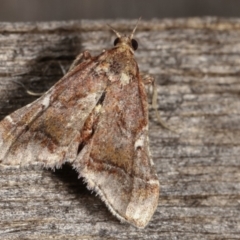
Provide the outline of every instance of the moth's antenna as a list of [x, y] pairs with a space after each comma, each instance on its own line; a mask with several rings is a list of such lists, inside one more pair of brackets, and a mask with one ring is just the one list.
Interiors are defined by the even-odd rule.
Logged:
[[135, 27], [132, 32], [130, 36], [130, 39], [133, 39], [133, 36], [136, 30], [139, 23], [141, 19], [141, 17], [140, 17], [137, 22]]
[[116, 31], [113, 27], [108, 24], [106, 25], [115, 33], [118, 38], [122, 38], [121, 37], [120, 33]]

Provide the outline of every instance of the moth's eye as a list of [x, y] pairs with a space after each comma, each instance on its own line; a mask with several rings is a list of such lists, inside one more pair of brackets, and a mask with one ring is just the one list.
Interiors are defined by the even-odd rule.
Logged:
[[116, 38], [114, 41], [114, 46], [115, 46], [120, 42], [120, 38]]
[[138, 42], [134, 39], [132, 39], [131, 42], [132, 46], [134, 50], [137, 50], [138, 46]]

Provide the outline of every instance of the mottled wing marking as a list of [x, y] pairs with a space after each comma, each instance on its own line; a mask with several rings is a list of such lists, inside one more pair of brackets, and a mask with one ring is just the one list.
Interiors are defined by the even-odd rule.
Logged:
[[[153, 168], [153, 163], [149, 154], [148, 143], [148, 113], [147, 98], [144, 87], [140, 79], [137, 65], [134, 59], [129, 58], [128, 63], [132, 67], [121, 69], [121, 74], [115, 76], [111, 84], [107, 87], [105, 96], [101, 106], [97, 106], [92, 122], [93, 124], [88, 126], [88, 129], [92, 129], [91, 133], [93, 133], [74, 162], [75, 169], [85, 178], [89, 188], [94, 190], [99, 194], [113, 214], [123, 221], [127, 221], [139, 227], [145, 227], [152, 216], [158, 204], [159, 192], [159, 182], [156, 174]], [[129, 76], [129, 82], [124, 84], [121, 80], [123, 75]], [[122, 56], [115, 56], [113, 52], [110, 56], [114, 56], [118, 59], [122, 59]], [[107, 72], [108, 76], [113, 73]]]
[[[66, 160], [71, 161], [76, 158], [78, 147], [81, 141], [80, 131], [85, 121], [95, 106], [105, 89], [107, 84], [107, 79], [105, 73], [97, 72], [93, 73], [99, 62], [97, 61], [87, 61], [78, 66], [71, 72], [64, 77], [47, 92], [41, 97], [34, 102], [16, 111], [2, 120], [0, 123], [0, 163], [7, 165], [12, 165], [19, 164], [24, 165], [36, 163], [42, 163], [48, 167], [61, 166]], [[101, 56], [102, 60], [106, 56]]]

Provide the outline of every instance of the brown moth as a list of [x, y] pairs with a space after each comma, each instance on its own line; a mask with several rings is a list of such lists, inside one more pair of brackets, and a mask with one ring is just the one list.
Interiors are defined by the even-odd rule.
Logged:
[[35, 101], [7, 116], [0, 123], [0, 164], [5, 165], [18, 165], [25, 166], [38, 163], [47, 168], [60, 168], [64, 162], [70, 163], [85, 180], [88, 188], [95, 191], [105, 203], [111, 212], [119, 219], [140, 228], [144, 228], [150, 220], [157, 207], [159, 195], [159, 183], [149, 151], [148, 134], [148, 106], [144, 83], [139, 73], [139, 69], [133, 53], [137, 48], [137, 42], [133, 38], [137, 25], [130, 36], [123, 36], [113, 29], [117, 37], [114, 43], [114, 48], [104, 51], [100, 55], [92, 57], [89, 52], [85, 52], [78, 57], [70, 71], [48, 91]]

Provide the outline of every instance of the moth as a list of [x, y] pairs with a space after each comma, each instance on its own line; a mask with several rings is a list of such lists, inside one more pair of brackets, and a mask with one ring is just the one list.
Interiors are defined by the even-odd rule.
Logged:
[[50, 89], [38, 99], [4, 118], [0, 123], [0, 165], [16, 165], [27, 166], [33, 164], [40, 164], [47, 168], [60, 168], [64, 163], [68, 162], [86, 182], [88, 189], [94, 190], [100, 197], [109, 209], [120, 221], [129, 223], [139, 228], [143, 228], [147, 225], [155, 211], [158, 204], [159, 192], [159, 182], [149, 150], [148, 129], [148, 102], [144, 82], [139, 72], [138, 65], [134, 57], [134, 52], [137, 48], [137, 41], [133, 38], [137, 25], [129, 36], [122, 35], [113, 29], [117, 37], [114, 42], [114, 48], [103, 51], [99, 56], [92, 56], [86, 51], [78, 56], [69, 72]]

